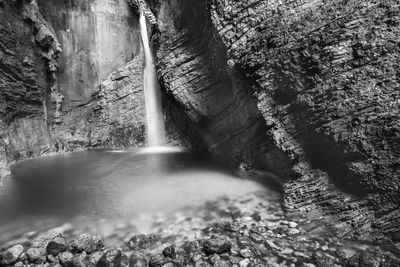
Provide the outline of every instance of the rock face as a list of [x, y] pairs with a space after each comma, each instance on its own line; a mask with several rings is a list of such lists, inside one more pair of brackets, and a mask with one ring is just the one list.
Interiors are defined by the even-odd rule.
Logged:
[[40, 49], [34, 43], [32, 33], [26, 34], [31, 28], [22, 20], [22, 5], [16, 5], [15, 1], [3, 1], [0, 5], [0, 37], [1, 41], [0, 50], [0, 110], [1, 114], [0, 125], [1, 147], [0, 151], [1, 171], [2, 174], [7, 174], [8, 170], [7, 165], [7, 150], [5, 146], [8, 124], [16, 117], [27, 116], [41, 112], [44, 98], [46, 94], [46, 83], [45, 66], [40, 58]]
[[64, 52], [60, 55], [58, 79], [60, 92], [64, 97], [64, 110], [73, 109], [76, 103], [84, 103], [88, 101], [102, 81], [106, 80], [112, 71], [124, 65], [140, 53], [141, 45], [138, 24], [138, 15], [133, 12], [125, 1], [96, 1], [92, 0], [72, 1], [39, 1], [42, 13], [50, 25], [53, 25]]
[[138, 17], [124, 1], [37, 1], [27, 1], [1, 1], [0, 10], [0, 81], [0, 176], [5, 177], [9, 172], [9, 165], [16, 161], [50, 152], [68, 151], [90, 147], [133, 147], [143, 145], [144, 139], [142, 77], [143, 60], [138, 25]]
[[[180, 127], [185, 136], [193, 136], [192, 142], [204, 146], [209, 150], [225, 153], [231, 155], [237, 160], [246, 164], [257, 164], [261, 161], [263, 166], [270, 164], [269, 168], [285, 171], [286, 156], [281, 153], [266, 136], [267, 126], [258, 108], [255, 100], [249, 91], [245, 90], [249, 85], [245, 79], [232, 75], [232, 71], [227, 64], [226, 49], [221, 39], [214, 30], [204, 1], [164, 1], [159, 5], [159, 26], [157, 58], [160, 78], [166, 92], [174, 101], [176, 107], [180, 110], [180, 114], [172, 114], [173, 121], [191, 121], [188, 127]], [[267, 160], [275, 157], [274, 161]]]
[[[379, 238], [400, 239], [399, 186], [399, 142], [400, 138], [399, 67], [399, 6], [397, 1], [336, 1], [330, 4], [323, 1], [263, 1], [247, 0], [177, 1], [165, 1], [158, 6], [160, 30], [158, 55], [160, 76], [167, 92], [173, 95], [181, 110], [198, 130], [204, 143], [211, 150], [228, 151], [239, 159], [253, 160], [264, 154], [264, 164], [269, 163], [268, 169], [284, 178], [286, 207], [291, 215], [307, 212], [310, 217], [328, 216], [344, 235], [365, 238]], [[287, 158], [278, 152], [264, 153], [275, 151], [272, 147], [278, 148]], [[291, 169], [285, 172], [273, 164]]]

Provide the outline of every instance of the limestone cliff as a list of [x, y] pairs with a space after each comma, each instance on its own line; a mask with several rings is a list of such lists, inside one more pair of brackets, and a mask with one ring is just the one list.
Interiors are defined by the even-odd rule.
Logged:
[[157, 57], [160, 80], [167, 94], [173, 98], [176, 106], [180, 108], [181, 114], [176, 115], [173, 121], [181, 121], [182, 112], [191, 123], [188, 129], [182, 129], [186, 134], [196, 132], [196, 139], [192, 139], [192, 142], [201, 144], [209, 150], [223, 153], [231, 156], [238, 161], [245, 165], [254, 165], [258, 167], [268, 167], [275, 170], [280, 174], [287, 172], [286, 157], [266, 136], [268, 127], [264, 120], [255, 100], [246, 89], [249, 85], [247, 81], [235, 76], [227, 64], [226, 51], [224, 44], [213, 27], [205, 2], [199, 1], [165, 1], [160, 3], [159, 12], [159, 33], [156, 41], [159, 46], [157, 52]]
[[260, 166], [260, 156], [267, 169], [281, 176], [285, 185], [285, 202], [288, 213], [295, 215], [307, 213], [312, 219], [324, 215], [341, 234], [359, 238], [400, 240], [399, 175], [400, 106], [399, 101], [399, 1], [261, 1], [257, 0], [235, 1], [228, 0], [196, 1], [169, 0], [153, 4], [158, 13], [160, 27], [158, 56], [160, 77], [168, 93], [174, 96], [176, 103], [191, 121], [191, 127], [201, 134], [203, 140], [211, 150], [227, 151], [236, 158]]
[[29, 1], [1, 1], [0, 6], [0, 100], [1, 106], [0, 159], [3, 178], [8, 172], [8, 166], [15, 161], [51, 152], [67, 151], [91, 147], [135, 147], [143, 144], [143, 95], [141, 91], [143, 64], [137, 14], [133, 12], [125, 1]]

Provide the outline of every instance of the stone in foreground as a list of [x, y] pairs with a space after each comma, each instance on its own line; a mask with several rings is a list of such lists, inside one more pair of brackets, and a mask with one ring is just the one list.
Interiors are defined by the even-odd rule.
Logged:
[[231, 244], [227, 239], [213, 236], [214, 237], [212, 237], [204, 242], [203, 247], [204, 251], [208, 254], [212, 254], [214, 253], [221, 254], [223, 253], [230, 252], [231, 246]]
[[13, 262], [17, 261], [17, 260], [22, 253], [24, 249], [22, 245], [16, 245], [12, 247], [3, 252], [0, 256], [0, 263], [6, 265], [12, 264]]
[[89, 254], [93, 252], [97, 251], [103, 248], [104, 246], [104, 242], [103, 238], [99, 235], [81, 234], [81, 235], [72, 240], [69, 245], [72, 252], [73, 251], [82, 252], [84, 251]]

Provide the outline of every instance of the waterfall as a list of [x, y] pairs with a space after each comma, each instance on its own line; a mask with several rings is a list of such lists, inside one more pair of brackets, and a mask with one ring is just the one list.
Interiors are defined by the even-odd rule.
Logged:
[[166, 142], [165, 134], [165, 130], [161, 102], [161, 98], [159, 86], [156, 76], [156, 71], [154, 63], [152, 54], [150, 49], [149, 40], [147, 29], [146, 18], [142, 11], [140, 17], [140, 24], [142, 41], [144, 49], [145, 57], [144, 80], [145, 107], [146, 115], [146, 125], [147, 143], [149, 147], [163, 146]]

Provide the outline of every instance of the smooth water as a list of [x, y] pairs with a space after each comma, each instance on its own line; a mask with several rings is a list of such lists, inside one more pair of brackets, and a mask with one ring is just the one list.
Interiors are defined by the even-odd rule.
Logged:
[[97, 151], [76, 152], [25, 161], [14, 166], [12, 178], [7, 180], [5, 186], [0, 188], [0, 244], [21, 234], [32, 231], [42, 231], [66, 223], [70, 223], [84, 227], [102, 219], [125, 218], [135, 221], [137, 228], [142, 231], [150, 231], [149, 227], [153, 223], [152, 218], [160, 212], [172, 214], [188, 207], [194, 207], [225, 196], [241, 195], [256, 191], [265, 190], [261, 184], [238, 177], [228, 163], [216, 157], [186, 150], [173, 152], [171, 148], [162, 152], [153, 153], [155, 149], [135, 151]]
[[160, 90], [156, 75], [156, 71], [154, 63], [152, 54], [150, 48], [146, 20], [145, 16], [141, 12], [140, 19], [140, 24], [142, 41], [145, 55], [144, 82], [145, 103], [146, 115], [146, 126], [147, 142], [148, 146], [162, 146], [166, 143], [165, 132], [165, 128], [163, 118]]

